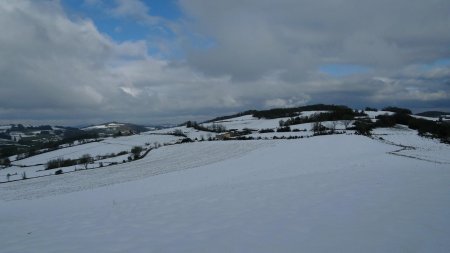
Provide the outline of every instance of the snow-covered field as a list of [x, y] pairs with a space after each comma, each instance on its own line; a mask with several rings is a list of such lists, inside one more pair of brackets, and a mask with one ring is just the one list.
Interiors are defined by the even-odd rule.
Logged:
[[142, 134], [115, 138], [107, 138], [99, 142], [94, 142], [56, 150], [51, 152], [44, 153], [40, 155], [34, 156], [14, 162], [15, 165], [27, 165], [44, 164], [50, 160], [58, 158], [71, 159], [76, 159], [85, 154], [89, 154], [94, 157], [98, 155], [102, 155], [124, 151], [129, 151], [134, 146], [143, 146], [150, 143], [152, 146], [155, 141], [161, 144], [166, 143], [172, 143], [179, 139], [178, 137], [167, 135], [154, 135], [146, 133]]
[[[226, 129], [233, 129], [242, 130], [246, 128], [258, 130], [259, 129], [275, 129], [279, 127], [280, 120], [286, 121], [292, 117], [279, 118], [273, 119], [259, 119], [250, 115], [247, 115], [239, 117], [213, 122], [219, 124], [223, 125]], [[325, 113], [329, 111], [306, 111], [297, 116], [304, 117], [308, 117], [315, 114]], [[210, 126], [214, 123], [203, 124], [205, 126]]]
[[374, 119], [378, 116], [383, 115], [392, 115], [395, 113], [388, 111], [365, 111], [363, 112], [369, 116], [369, 118]]
[[438, 139], [419, 137], [417, 131], [409, 129], [405, 126], [398, 125], [394, 128], [382, 128], [374, 129], [373, 134], [374, 136], [383, 138], [386, 143], [397, 145], [398, 149], [393, 153], [400, 155], [409, 156], [412, 158], [425, 160], [436, 163], [448, 164], [450, 168], [450, 145], [441, 144]]
[[[66, 159], [77, 159], [86, 154], [92, 155], [92, 157], [108, 155], [113, 153], [116, 154], [122, 151], [126, 151], [129, 152], [133, 146], [153, 147], [156, 144], [173, 144], [181, 138], [175, 136], [169, 135], [154, 134], [150, 132], [146, 132], [138, 135], [134, 135], [114, 138], [107, 138], [99, 142], [93, 142], [64, 148], [23, 159], [11, 162], [15, 166], [0, 170], [0, 182], [7, 181], [7, 174], [10, 174], [10, 180], [14, 180], [21, 179], [22, 173], [26, 172], [27, 178], [54, 174], [54, 170], [45, 171], [46, 165], [45, 165], [48, 161], [59, 158]], [[123, 160], [127, 160], [128, 155], [114, 157], [96, 161], [96, 165], [90, 165], [87, 167], [98, 167], [98, 163], [102, 162], [106, 164], [113, 162], [122, 162]], [[65, 172], [69, 172], [84, 167], [81, 165], [71, 166], [61, 169]], [[17, 167], [19, 166], [28, 166], [26, 167]]]
[[0, 125], [0, 132], [4, 132], [6, 130], [11, 129], [11, 125]]
[[245, 142], [231, 141], [229, 142], [207, 142], [177, 145], [162, 147], [152, 151], [145, 158], [129, 163], [121, 164], [114, 166], [99, 168], [93, 170], [77, 171], [75, 176], [71, 174], [66, 174], [55, 176], [32, 179], [28, 180], [28, 184], [17, 184], [9, 183], [1, 186], [2, 192], [0, 199], [9, 200], [13, 200], [27, 198], [36, 198], [44, 196], [81, 190], [141, 179], [157, 175], [196, 167], [228, 159], [234, 157], [243, 155], [253, 150], [266, 146], [271, 143], [263, 142]]
[[209, 137], [215, 137], [216, 133], [201, 131], [192, 128], [188, 128], [185, 126], [178, 126], [180, 127], [176, 127], [158, 130], [151, 131], [151, 133], [160, 134], [172, 134], [176, 131], [180, 131], [186, 135], [187, 137], [193, 139], [191, 140], [197, 139], [199, 140], [203, 138], [203, 139], [207, 139]]
[[[167, 146], [151, 151], [146, 158], [130, 163], [50, 177], [0, 184], [0, 252], [248, 252], [450, 252], [450, 164], [446, 161], [448, 146], [405, 131], [384, 129], [378, 132], [374, 139], [353, 135], [336, 135], [290, 140], [277, 140], [202, 142]], [[400, 148], [398, 144], [424, 146], [407, 155], [426, 155], [429, 161], [391, 154]], [[434, 153], [441, 148], [442, 153]]]
[[84, 130], [89, 130], [100, 129], [117, 128], [122, 126], [125, 124], [117, 123], [108, 123], [106, 124], [96, 125], [83, 128], [81, 129]]

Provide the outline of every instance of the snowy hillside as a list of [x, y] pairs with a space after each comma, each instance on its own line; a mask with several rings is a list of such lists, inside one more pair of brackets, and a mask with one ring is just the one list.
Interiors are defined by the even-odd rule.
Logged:
[[[143, 134], [136, 135], [113, 138], [107, 138], [101, 141], [88, 143], [80, 145], [71, 146], [64, 148], [23, 159], [12, 162], [13, 167], [9, 167], [0, 171], [0, 182], [5, 181], [7, 173], [11, 175], [10, 180], [14, 180], [19, 179], [24, 171], [27, 175], [27, 177], [34, 177], [54, 174], [54, 170], [45, 171], [46, 163], [51, 160], [60, 158], [65, 159], [77, 159], [85, 154], [89, 154], [93, 157], [100, 156], [106, 156], [123, 152], [128, 153], [132, 147], [136, 146], [153, 147], [157, 144], [161, 145], [174, 143], [181, 138], [170, 135], [160, 135], [149, 133], [141, 133]], [[96, 164], [88, 165], [91, 167], [98, 167], [100, 162], [107, 164], [115, 162], [121, 163], [123, 160], [127, 160], [128, 154], [127, 155], [104, 159], [96, 160]], [[63, 172], [74, 171], [77, 167], [77, 165], [63, 168]], [[78, 169], [83, 166], [78, 165]]]
[[86, 130], [101, 129], [113, 128], [113, 129], [122, 127], [125, 124], [121, 123], [107, 123], [105, 124], [95, 125], [83, 128], [82, 129], [82, 130]]
[[[281, 120], [285, 121], [291, 117], [278, 118], [274, 119], [259, 119], [250, 115], [246, 115], [244, 116], [238, 117], [226, 120], [222, 120], [213, 122], [212, 123], [204, 124], [205, 126], [209, 126], [213, 124], [213, 123], [218, 124], [224, 125], [228, 129], [236, 129], [241, 130], [245, 128], [258, 130], [270, 128], [271, 129], [276, 129], [279, 125], [279, 121]], [[327, 111], [306, 111], [299, 114], [299, 116], [310, 116], [316, 114], [324, 113]]]
[[[156, 147], [155, 142], [169, 144], [152, 150], [139, 160], [102, 167], [91, 164], [92, 169], [0, 184], [0, 226], [4, 232], [0, 234], [0, 252], [265, 252], [450, 252], [450, 220], [450, 146], [436, 140], [419, 136], [416, 131], [400, 125], [390, 128], [376, 128], [370, 137], [355, 134], [340, 122], [334, 124], [341, 134], [314, 136], [311, 123], [294, 125], [298, 132], [281, 132], [259, 133], [260, 129], [277, 129], [280, 119], [268, 120], [245, 116], [215, 122], [229, 129], [253, 129], [254, 140], [202, 141], [181, 143], [182, 136], [167, 135], [181, 132], [192, 139], [217, 135], [185, 126], [148, 132], [137, 135], [106, 139], [102, 141], [65, 148], [14, 162], [17, 165], [35, 165], [56, 157], [78, 157], [88, 152], [92, 156], [128, 150], [134, 146]], [[18, 168], [13, 166], [0, 171], [2, 178], [8, 173], [20, 173], [35, 167]], [[102, 161], [127, 158], [123, 157], [103, 159]], [[383, 111], [369, 116], [372, 120]], [[289, 136], [302, 137], [294, 139], [280, 138]], [[331, 126], [334, 122], [322, 122]]]

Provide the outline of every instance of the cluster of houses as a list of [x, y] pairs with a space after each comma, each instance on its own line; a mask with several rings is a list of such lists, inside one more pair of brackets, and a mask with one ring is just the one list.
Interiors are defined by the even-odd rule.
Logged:
[[246, 129], [241, 130], [235, 129], [230, 129], [223, 133], [218, 134], [215, 136], [217, 140], [227, 140], [236, 138], [242, 136], [250, 134], [254, 132], [256, 132], [259, 130], [244, 128]]

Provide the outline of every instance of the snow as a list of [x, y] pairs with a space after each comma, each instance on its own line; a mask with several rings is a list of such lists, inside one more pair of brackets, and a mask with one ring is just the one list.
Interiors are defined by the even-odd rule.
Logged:
[[91, 126], [81, 129], [84, 130], [88, 130], [99, 129], [116, 128], [123, 126], [125, 124], [117, 123], [107, 123], [109, 124], [104, 124]]
[[173, 134], [175, 131], [180, 130], [189, 138], [193, 140], [196, 139], [202, 139], [202, 137], [206, 140], [209, 136], [214, 137], [217, 133], [210, 132], [204, 131], [200, 131], [193, 128], [188, 128], [185, 126], [181, 126], [179, 127], [175, 127], [158, 130], [152, 131], [150, 131], [150, 133], [157, 134]]
[[82, 129], [82, 130], [86, 130], [99, 129], [104, 129], [109, 128], [105, 125], [98, 125], [96, 126], [90, 126]]
[[308, 137], [313, 135], [314, 134], [310, 131], [302, 131], [298, 132], [282, 132], [262, 133], [253, 133], [249, 135], [246, 135], [255, 138], [261, 138], [266, 139], [264, 138], [273, 139], [273, 137], [279, 138], [283, 137], [287, 138], [288, 137], [296, 137], [294, 136], [301, 137]]
[[[44, 153], [24, 159], [18, 160], [14, 157], [9, 158], [14, 166], [0, 170], [0, 183], [7, 181], [7, 174], [10, 174], [9, 180], [18, 180], [22, 178], [22, 173], [25, 172], [28, 178], [50, 175], [54, 174], [55, 170], [45, 170], [48, 161], [60, 158], [65, 159], [78, 159], [85, 154], [90, 154], [92, 157], [109, 155], [112, 153], [116, 154], [122, 151], [130, 151], [135, 146], [140, 146], [149, 148], [157, 145], [173, 144], [181, 138], [171, 135], [157, 135], [150, 132], [146, 132], [139, 135], [135, 135], [113, 138], [107, 138], [98, 142], [92, 142], [63, 148], [53, 151]], [[128, 160], [129, 154], [95, 161], [95, 165], [89, 165], [90, 168], [94, 167], [99, 167], [101, 162], [105, 165], [115, 162], [120, 163], [124, 160]], [[82, 165], [78, 165], [61, 168], [64, 172], [70, 172], [85, 167]]]
[[7, 130], [11, 129], [11, 125], [0, 125], [0, 132], [5, 132]]
[[122, 163], [124, 160], [127, 161], [130, 154], [124, 154], [126, 155], [122, 155], [114, 157], [103, 159], [99, 161], [95, 162], [97, 163], [101, 162], [105, 165], [112, 163]]
[[[265, 119], [263, 118], [259, 119], [250, 115], [245, 115], [243, 116], [201, 124], [203, 127], [210, 127], [214, 124], [219, 124], [223, 126], [228, 130], [240, 130], [247, 129], [256, 130], [252, 134], [246, 135], [255, 138], [261, 137], [262, 138], [282, 137], [297, 136], [311, 136], [312, 132], [308, 131], [312, 128], [310, 123], [305, 124], [292, 125], [290, 129], [309, 130], [306, 132], [263, 133], [262, 134], [255, 132], [264, 129], [271, 129], [276, 130], [279, 126], [280, 120], [286, 121], [292, 117], [277, 118], [275, 119]], [[188, 128], [185, 126], [176, 127], [153, 131], [150, 133], [161, 134], [169, 134], [174, 133], [174, 131], [180, 130], [189, 138], [194, 140], [195, 139], [199, 140], [203, 138], [208, 140], [208, 137], [215, 137], [218, 133], [197, 130], [193, 128]], [[315, 114], [326, 113], [329, 111], [304, 111], [298, 116], [308, 117]], [[337, 123], [337, 129], [344, 129], [343, 124]], [[322, 122], [327, 126], [331, 124], [331, 122]]]
[[37, 166], [23, 167], [18, 167], [12, 166], [14, 167], [8, 167], [1, 170], [0, 171], [0, 182], [4, 182], [7, 181], [6, 175], [10, 173], [10, 180], [18, 180], [22, 178], [22, 173], [26, 173], [27, 177], [33, 177], [45, 175], [49, 175], [55, 173], [52, 171], [41, 172], [45, 169], [45, 165], [35, 165]]
[[439, 117], [428, 117], [417, 115], [412, 115], [410, 116], [418, 119], [423, 119], [433, 121], [439, 121]]
[[115, 138], [107, 138], [101, 141], [84, 144], [56, 150], [13, 162], [16, 165], [27, 165], [27, 166], [46, 163], [50, 160], [58, 158], [71, 159], [77, 159], [85, 154], [89, 154], [93, 157], [100, 155], [104, 155], [112, 153], [117, 153], [123, 151], [130, 151], [133, 146], [143, 146], [146, 144], [153, 144], [157, 142], [161, 144], [168, 143], [175, 143], [179, 138], [174, 136], [166, 135], [154, 135], [147, 133]]
[[[244, 116], [238, 117], [225, 120], [217, 121], [212, 123], [202, 124], [205, 126], [210, 126], [214, 123], [222, 125], [226, 127], [226, 129], [235, 129], [242, 130], [245, 128], [258, 130], [263, 129], [275, 129], [279, 127], [280, 120], [286, 121], [292, 117], [277, 118], [275, 119], [265, 119], [263, 118], [259, 119], [250, 115], [246, 115]], [[297, 116], [304, 117], [308, 117], [315, 114], [326, 113], [329, 111], [305, 111]]]
[[302, 116], [306, 117], [305, 116], [309, 117], [316, 114], [327, 113], [331, 112], [329, 111], [304, 111], [298, 116]]
[[[253, 150], [269, 145], [271, 143], [265, 142], [258, 142], [229, 141], [225, 142], [203, 142], [166, 146], [151, 151], [145, 158], [129, 163], [83, 171], [74, 172], [77, 176], [70, 174], [53, 177], [38, 178], [28, 180], [33, 183], [31, 185], [9, 183], [10, 186], [8, 191], [2, 192], [0, 199], [6, 199], [11, 200], [25, 198], [33, 198], [56, 194], [63, 192], [70, 192], [118, 183], [136, 180], [160, 174], [192, 168], [228, 159], [234, 157], [241, 156]], [[54, 180], [62, 178], [65, 180]], [[27, 191], [27, 195], [22, 193]]]
[[374, 119], [378, 116], [383, 115], [392, 115], [395, 113], [388, 111], [364, 111], [364, 113], [365, 113], [370, 117], [368, 118]]
[[418, 136], [418, 131], [409, 129], [405, 126], [398, 125], [394, 128], [379, 128], [373, 130], [373, 135], [379, 137], [383, 138], [385, 142], [397, 145], [399, 146], [397, 154], [401, 155], [410, 156], [417, 159], [421, 159], [431, 161], [436, 163], [449, 164], [450, 166], [450, 145], [443, 144], [437, 139], [427, 138]]
[[[204, 142], [167, 146], [151, 151], [146, 158], [130, 163], [57, 176], [0, 184], [0, 226], [4, 232], [0, 234], [1, 252], [315, 252], [450, 252], [450, 218], [450, 165], [390, 154], [399, 148], [396, 143], [425, 145], [425, 147], [444, 147], [440, 143], [424, 140], [399, 128], [395, 130], [379, 130], [386, 141], [353, 135], [333, 135], [294, 140]], [[443, 157], [436, 156], [439, 161], [445, 161]], [[426, 151], [416, 149], [419, 154]]]

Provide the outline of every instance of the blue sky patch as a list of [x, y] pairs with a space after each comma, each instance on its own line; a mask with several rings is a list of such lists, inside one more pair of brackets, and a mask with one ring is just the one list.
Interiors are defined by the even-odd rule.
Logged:
[[450, 67], [450, 58], [442, 58], [444, 59], [440, 59], [432, 63], [428, 64], [426, 64], [422, 65], [422, 69], [425, 71], [429, 71], [437, 68]]
[[[142, 40], [150, 40], [156, 37], [171, 41], [175, 36], [169, 28], [161, 24], [149, 25], [131, 17], [120, 17], [112, 15], [111, 11], [118, 5], [115, 1], [99, 1], [99, 4], [90, 5], [83, 1], [77, 0], [62, 0], [62, 4], [66, 12], [72, 18], [84, 18], [92, 20], [100, 32], [106, 34], [114, 40], [120, 42]], [[177, 5], [176, 1], [172, 0], [162, 1], [148, 1], [141, 1], [147, 6], [149, 10], [147, 14], [151, 16], [159, 17], [168, 21], [172, 20], [174, 21], [180, 19], [182, 15]]]

